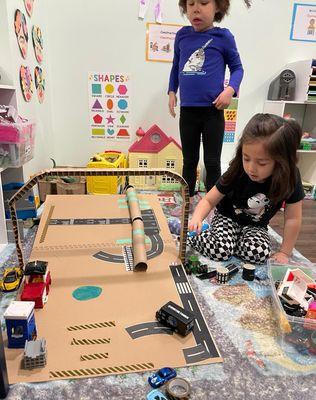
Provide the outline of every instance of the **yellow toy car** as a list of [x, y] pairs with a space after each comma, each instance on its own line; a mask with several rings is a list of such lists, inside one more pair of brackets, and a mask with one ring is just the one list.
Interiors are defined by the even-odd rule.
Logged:
[[23, 272], [21, 268], [19, 267], [10, 267], [12, 268], [7, 268], [5, 269], [1, 280], [0, 281], [0, 290], [7, 292], [15, 290], [19, 288], [23, 276]]

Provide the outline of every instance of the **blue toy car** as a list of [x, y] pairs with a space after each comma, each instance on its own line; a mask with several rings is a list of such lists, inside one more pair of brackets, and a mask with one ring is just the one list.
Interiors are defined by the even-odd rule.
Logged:
[[155, 389], [153, 390], [147, 394], [147, 400], [167, 400], [167, 398], [162, 392], [157, 389]]
[[160, 369], [156, 372], [149, 376], [148, 381], [150, 385], [154, 388], [157, 388], [161, 386], [168, 381], [173, 378], [176, 377], [176, 372], [173, 368], [165, 367]]
[[[203, 223], [201, 228], [201, 232], [202, 232], [210, 228], [210, 225], [207, 223]], [[197, 232], [195, 231], [190, 231], [192, 232], [188, 232], [188, 236], [191, 237], [196, 236], [197, 234]]]

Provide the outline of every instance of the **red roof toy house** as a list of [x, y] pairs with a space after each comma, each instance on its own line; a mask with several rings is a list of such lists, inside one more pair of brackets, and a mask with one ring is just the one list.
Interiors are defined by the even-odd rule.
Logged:
[[[147, 169], [154, 168], [161, 168], [170, 170], [181, 175], [183, 160], [181, 147], [173, 137], [168, 137], [157, 125], [153, 125], [149, 130], [145, 132], [140, 128], [136, 131], [137, 141], [132, 144], [129, 149], [129, 168], [136, 168]], [[141, 176], [139, 177], [130, 177], [130, 184], [139, 189], [168, 190], [180, 189], [172, 178], [165, 176], [160, 177], [150, 176]]]

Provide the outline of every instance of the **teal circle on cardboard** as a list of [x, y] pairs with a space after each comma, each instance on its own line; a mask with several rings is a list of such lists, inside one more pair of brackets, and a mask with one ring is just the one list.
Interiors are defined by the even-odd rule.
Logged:
[[82, 286], [73, 291], [73, 293], [72, 294], [75, 299], [81, 301], [85, 301], [93, 299], [99, 297], [102, 291], [103, 290], [99, 287], [95, 286]]
[[118, 106], [121, 110], [125, 110], [128, 106], [128, 104], [126, 100], [122, 99], [121, 98], [118, 102]]

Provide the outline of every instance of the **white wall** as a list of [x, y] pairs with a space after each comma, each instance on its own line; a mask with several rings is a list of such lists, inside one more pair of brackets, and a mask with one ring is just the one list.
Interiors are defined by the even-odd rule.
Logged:
[[[49, 61], [47, 71], [47, 95], [45, 103], [46, 110], [45, 121], [49, 122], [48, 107], [51, 107], [53, 142], [48, 145], [44, 140], [43, 132], [39, 137], [37, 149], [42, 148], [44, 153], [37, 151], [36, 160], [31, 164], [34, 169], [50, 166], [48, 155], [52, 155], [60, 165], [85, 165], [92, 154], [108, 147], [126, 151], [130, 143], [105, 142], [100, 140], [94, 141], [89, 138], [89, 120], [87, 76], [89, 71], [104, 72], [108, 71], [132, 73], [132, 113], [134, 131], [140, 126], [147, 130], [152, 124], [157, 124], [168, 134], [178, 138], [178, 120], [170, 117], [168, 113], [166, 92], [171, 64], [145, 61], [146, 22], [154, 21], [152, 6], [144, 21], [137, 19], [139, 0], [49, 0], [35, 0], [33, 21], [41, 17], [39, 24], [44, 30], [45, 55]], [[245, 8], [243, 0], [233, 0], [230, 15], [220, 25], [230, 28], [235, 36], [245, 69], [245, 76], [241, 89], [237, 128], [239, 132], [254, 113], [262, 111], [270, 81], [287, 63], [301, 59], [316, 58], [315, 43], [295, 42], [289, 40], [291, 19], [294, 0], [253, 0], [253, 7], [249, 10]], [[180, 15], [176, 0], [165, 0], [165, 23], [187, 23]], [[235, 144], [224, 144], [223, 161], [228, 162], [234, 151]], [[23, 3], [15, 0], [7, 0], [12, 10], [11, 3]], [[18, 57], [18, 49], [15, 45], [16, 54], [14, 58]], [[39, 108], [34, 97], [35, 109]], [[51, 93], [51, 105], [48, 99]]]
[[[34, 10], [31, 19], [26, 12], [23, 0], [6, 0], [7, 10], [7, 22], [7, 27], [10, 53], [6, 55], [6, 60], [10, 60], [11, 69], [6, 71], [16, 89], [17, 105], [20, 116], [30, 119], [35, 120], [37, 126], [36, 130], [35, 155], [33, 159], [23, 166], [25, 181], [33, 173], [42, 169], [46, 166], [52, 166], [49, 158], [53, 153], [53, 134], [51, 113], [52, 107], [50, 99], [50, 94], [51, 84], [47, 85], [44, 103], [40, 104], [37, 98], [34, 77], [34, 66], [39, 65], [45, 72], [47, 82], [50, 83], [50, 78], [48, 68], [48, 55], [46, 43], [47, 32], [45, 19], [47, 14], [43, 6], [45, 2], [38, 0], [34, 2]], [[26, 17], [29, 36], [27, 58], [23, 59], [20, 53], [14, 29], [14, 17], [16, 9], [20, 9]], [[33, 95], [30, 102], [25, 102], [20, 88], [19, 71], [21, 65], [26, 65], [30, 67], [33, 79]], [[38, 25], [42, 31], [44, 42], [44, 60], [40, 66], [35, 57], [32, 40], [32, 25]]]

